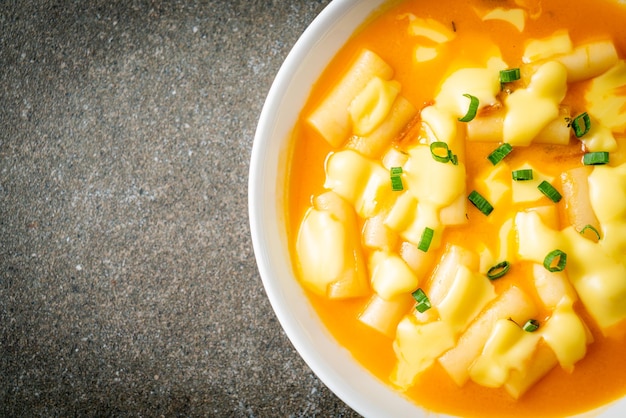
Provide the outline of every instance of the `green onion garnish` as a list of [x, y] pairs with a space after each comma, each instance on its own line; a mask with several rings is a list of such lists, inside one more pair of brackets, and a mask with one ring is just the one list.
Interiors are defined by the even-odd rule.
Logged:
[[416, 308], [421, 314], [432, 307], [429, 299], [421, 288], [419, 288], [414, 292], [412, 294], [413, 297], [417, 303]]
[[542, 193], [554, 202], [557, 203], [561, 200], [562, 197], [560, 193], [548, 182], [544, 180], [537, 187]]
[[403, 172], [402, 167], [391, 167], [390, 170], [390, 175], [392, 191], [402, 191], [403, 189], [403, 185], [401, 176], [402, 172]]
[[434, 236], [434, 230], [430, 228], [426, 227], [423, 232], [418, 245], [418, 249], [424, 252], [427, 252], [431, 244], [433, 236]]
[[503, 261], [493, 266], [488, 270], [487, 275], [488, 279], [491, 280], [495, 280], [502, 277], [509, 271], [510, 267], [510, 263], [507, 261]]
[[479, 104], [479, 99], [469, 94], [464, 94], [463, 96], [468, 98], [469, 100], [470, 98], [470, 104], [467, 112], [465, 116], [461, 118], [458, 119], [459, 121], [464, 122], [469, 122], [474, 119], [477, 113], [478, 108]]
[[449, 148], [447, 143], [440, 141], [436, 141], [430, 144], [430, 149], [432, 157], [437, 161], [443, 163], [452, 162], [453, 165], [458, 165], [458, 159], [457, 155], [453, 154]]
[[480, 211], [485, 215], [489, 215], [493, 211], [493, 207], [484, 197], [474, 190], [469, 194], [468, 198], [473, 205]]
[[516, 170], [512, 171], [512, 179], [516, 181], [523, 181], [532, 180], [533, 178], [533, 170], [531, 169], [519, 169], [521, 170]]
[[539, 327], [540, 326], [539, 322], [535, 319], [531, 319], [527, 321], [522, 328], [523, 328], [523, 330], [528, 332], [532, 332], [536, 331]]
[[512, 151], [513, 147], [508, 143], [503, 143], [497, 148], [489, 154], [487, 158], [490, 160], [493, 165], [495, 165], [503, 159]]
[[545, 268], [551, 272], [560, 272], [564, 270], [566, 265], [567, 259], [567, 255], [562, 250], [557, 249], [550, 252], [545, 258], [543, 264]]
[[575, 137], [579, 138], [585, 135], [590, 129], [591, 123], [589, 115], [585, 112], [575, 117], [572, 121], [571, 125], [574, 131]]
[[392, 191], [403, 191], [403, 187], [402, 178], [399, 176], [391, 176], [391, 183]]
[[448, 154], [450, 162], [454, 165], [458, 165], [458, 159], [457, 155], [453, 154], [450, 150], [448, 150]]
[[520, 69], [518, 68], [513, 68], [511, 69], [501, 70], [500, 73], [500, 82], [503, 83], [507, 83], [515, 81], [520, 79], [521, 77]]
[[450, 153], [447, 142], [437, 141], [430, 144], [430, 148], [431, 154], [434, 159], [439, 162], [446, 163], [450, 160]]
[[590, 152], [584, 154], [583, 159], [583, 165], [603, 165], [609, 163], [609, 152]]
[[599, 241], [601, 238], [600, 232], [593, 226], [591, 224], [587, 224], [581, 229], [579, 233], [582, 235], [584, 235], [587, 230], [590, 230], [595, 233], [596, 236]]

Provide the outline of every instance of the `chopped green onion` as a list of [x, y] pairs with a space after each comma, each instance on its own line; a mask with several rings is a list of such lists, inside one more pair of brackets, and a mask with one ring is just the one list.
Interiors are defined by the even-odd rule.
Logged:
[[559, 272], [564, 270], [567, 262], [567, 255], [562, 251], [557, 249], [550, 252], [545, 258], [543, 264], [545, 268], [551, 272]]
[[416, 308], [420, 313], [422, 313], [431, 308], [432, 306], [429, 299], [422, 289], [420, 288], [419, 288], [414, 292], [412, 294], [413, 297], [417, 303]]
[[467, 112], [465, 116], [461, 118], [458, 119], [459, 121], [464, 122], [469, 122], [475, 118], [479, 105], [479, 99], [476, 97], [469, 94], [464, 94], [463, 96], [468, 98], [469, 100], [470, 98], [470, 104]]
[[403, 171], [402, 167], [391, 167], [390, 170], [390, 177], [391, 181], [392, 191], [402, 191], [403, 189], [403, 185], [401, 175]]
[[539, 322], [535, 319], [531, 319], [527, 321], [522, 328], [523, 328], [523, 330], [528, 332], [532, 332], [536, 331], [539, 327], [540, 326]]
[[585, 112], [573, 118], [571, 125], [574, 131], [575, 137], [579, 138], [583, 136], [590, 130], [591, 125], [590, 116]]
[[515, 81], [520, 79], [521, 77], [520, 69], [518, 68], [513, 68], [511, 69], [501, 70], [500, 73], [500, 82], [503, 83], [507, 83]]
[[434, 230], [430, 228], [426, 227], [425, 228], [420, 239], [420, 241], [418, 245], [418, 249], [424, 252], [427, 252], [431, 244], [433, 236], [434, 236]]
[[560, 193], [548, 182], [544, 180], [537, 187], [541, 192], [551, 200], [556, 203], [560, 201], [562, 197]]
[[[450, 152], [447, 142], [437, 141], [430, 144], [430, 148], [431, 154], [434, 159], [439, 162], [446, 163], [450, 160]], [[441, 152], [437, 151], [441, 150]]]
[[488, 270], [487, 275], [488, 279], [491, 280], [495, 280], [502, 277], [509, 271], [510, 267], [510, 263], [507, 261], [503, 261], [493, 266]]
[[494, 166], [498, 163], [503, 159], [512, 151], [513, 147], [508, 143], [503, 143], [497, 148], [492, 152], [487, 157], [491, 162]]
[[450, 162], [454, 165], [458, 165], [458, 159], [457, 155], [453, 154], [449, 149], [448, 151], [448, 155]]
[[603, 165], [609, 162], [609, 152], [590, 152], [583, 155], [583, 165]]
[[590, 224], [588, 224], [584, 226], [579, 233], [582, 235], [584, 235], [587, 230], [590, 230], [595, 233], [596, 236], [599, 241], [601, 238], [600, 232], [593, 226]]
[[452, 162], [453, 165], [458, 165], [458, 159], [457, 155], [453, 154], [449, 148], [447, 143], [440, 141], [436, 141], [430, 144], [430, 149], [432, 157], [437, 161], [443, 163]]
[[512, 179], [516, 181], [523, 181], [532, 180], [533, 178], [533, 170], [531, 169], [519, 169], [521, 170], [516, 170], [512, 171]]
[[493, 211], [493, 207], [484, 197], [474, 190], [469, 194], [468, 198], [473, 205], [480, 211], [485, 215], [489, 215]]
[[402, 178], [397, 175], [393, 175], [395, 176], [391, 176], [391, 183], [392, 191], [403, 191], [403, 187]]

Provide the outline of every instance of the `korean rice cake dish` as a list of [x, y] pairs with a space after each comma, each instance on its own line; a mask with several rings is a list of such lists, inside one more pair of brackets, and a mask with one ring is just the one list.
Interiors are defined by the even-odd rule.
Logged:
[[626, 392], [626, 24], [626, 6], [615, 1], [477, 0], [406, 0], [387, 4], [353, 35], [314, 85], [292, 135], [287, 179], [287, 227], [294, 271], [319, 316], [337, 341], [374, 375], [428, 410], [463, 416], [561, 416], [584, 412], [622, 397]]

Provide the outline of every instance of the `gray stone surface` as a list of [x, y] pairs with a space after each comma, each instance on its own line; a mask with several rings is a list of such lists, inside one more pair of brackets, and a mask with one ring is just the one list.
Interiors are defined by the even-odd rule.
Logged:
[[262, 288], [253, 255], [247, 217], [247, 180], [250, 152], [258, 115], [275, 73], [296, 39], [329, 0], [248, 1], [136, 0], [12, 0], [0, 2], [0, 416], [351, 416], [355, 414], [325, 388], [298, 356], [280, 328]]

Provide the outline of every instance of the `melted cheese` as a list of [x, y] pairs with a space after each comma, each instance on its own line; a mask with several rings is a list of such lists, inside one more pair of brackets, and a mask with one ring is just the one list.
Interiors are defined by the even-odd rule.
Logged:
[[626, 98], [624, 86], [626, 86], [626, 62], [621, 60], [605, 73], [592, 80], [590, 88], [586, 92], [585, 97], [589, 114], [613, 132], [624, 132], [626, 129], [626, 114], [624, 111], [626, 104]]
[[416, 289], [418, 285], [418, 279], [413, 272], [403, 260], [396, 253], [379, 252], [375, 259], [376, 261], [370, 264], [371, 278], [372, 287], [376, 293], [386, 300], [390, 300], [399, 295], [409, 293]]
[[384, 80], [379, 77], [373, 77], [367, 84], [363, 90], [353, 99], [348, 108], [352, 122], [354, 134], [360, 136], [367, 135], [379, 126], [387, 117], [391, 109], [394, 102], [400, 91], [400, 84], [396, 81], [388, 81]]
[[363, 50], [341, 80], [325, 98], [323, 102], [312, 112], [307, 121], [330, 145], [337, 147], [343, 144], [350, 134], [352, 126], [348, 109], [350, 104], [355, 98], [368, 84], [372, 78], [377, 77], [384, 80], [390, 80], [393, 74], [393, 69], [375, 53], [369, 50]]
[[429, 18], [421, 18], [410, 13], [400, 16], [409, 20], [408, 32], [410, 36], [426, 38], [436, 43], [445, 43], [453, 40], [456, 36], [454, 32], [437, 20]]
[[472, 365], [469, 372], [471, 379], [484, 386], [491, 387], [500, 387], [507, 381], [512, 370], [517, 370], [523, 373], [531, 358], [540, 339], [540, 334], [525, 332], [519, 325], [508, 319], [500, 319], [495, 324], [492, 332], [484, 346], [481, 354]]
[[492, 205], [499, 206], [507, 194], [510, 194], [511, 186], [511, 169], [509, 165], [504, 162], [500, 162], [494, 167], [489, 167], [478, 176], [475, 181], [477, 189]]
[[503, 141], [513, 145], [527, 146], [552, 120], [559, 116], [559, 105], [565, 96], [567, 88], [567, 71], [563, 65], [555, 61], [551, 61], [540, 66], [532, 77], [527, 88], [516, 90], [504, 100], [507, 108], [503, 129]]
[[526, 11], [522, 9], [507, 9], [499, 7], [488, 11], [482, 18], [483, 21], [494, 20], [500, 20], [508, 23], [514, 26], [519, 32], [523, 32], [525, 26], [527, 15]]
[[511, 287], [497, 297], [472, 323], [460, 338], [455, 347], [445, 353], [438, 361], [458, 386], [463, 386], [470, 377], [470, 367], [480, 355], [496, 324], [499, 320], [512, 318], [516, 322], [524, 321], [536, 314], [536, 308], [526, 294], [517, 287]]
[[332, 190], [352, 204], [359, 216], [367, 218], [377, 214], [385, 204], [389, 204], [394, 196], [390, 186], [390, 173], [380, 163], [367, 158], [352, 150], [343, 150], [330, 155], [327, 161], [325, 188]]
[[572, 308], [572, 301], [568, 298], [564, 298], [558, 305], [545, 325], [541, 329], [540, 334], [555, 354], [557, 359], [562, 367], [570, 372], [573, 368], [574, 364], [583, 358], [586, 353], [586, 347], [590, 339], [586, 326]]
[[590, 152], [603, 152], [601, 151], [611, 152], [617, 150], [617, 143], [611, 130], [607, 127], [603, 125], [598, 121], [592, 121], [589, 131], [581, 138], [586, 150]]
[[446, 322], [439, 321], [423, 324], [418, 322], [414, 316], [408, 314], [399, 324], [396, 331], [396, 338], [394, 342], [394, 350], [398, 358], [398, 362], [390, 377], [392, 383], [401, 389], [405, 389], [413, 384], [419, 373], [430, 367], [440, 355], [455, 345], [455, 338], [451, 328]]
[[[520, 257], [543, 264], [545, 258], [552, 250], [559, 249], [567, 254], [567, 263], [566, 267], [569, 278], [588, 312], [605, 332], [614, 325], [626, 319], [626, 304], [622, 303], [626, 295], [626, 260], [621, 256], [617, 259], [613, 257], [616, 249], [611, 247], [616, 244], [602, 239], [597, 244], [585, 238], [571, 227], [559, 231], [549, 228], [544, 224], [536, 213], [526, 212], [519, 212], [515, 219], [518, 236]], [[611, 230], [611, 225], [603, 223], [603, 229]]]
[[527, 44], [522, 59], [524, 63], [529, 63], [550, 58], [556, 55], [566, 54], [571, 52], [573, 49], [573, 45], [571, 40], [567, 31], [558, 31], [547, 38], [530, 40]]
[[445, 163], [438, 162], [432, 157], [430, 147], [423, 145], [418, 145], [409, 149], [409, 158], [405, 166], [406, 179], [408, 188], [419, 202], [429, 202], [440, 208], [451, 204], [461, 195], [465, 193], [465, 166], [461, 161], [456, 165], [449, 162]]
[[343, 199], [334, 193], [328, 192], [317, 197], [314, 201], [314, 206], [306, 214], [299, 231], [296, 247], [301, 280], [313, 292], [333, 298], [339, 298], [363, 296], [368, 290], [363, 254], [359, 242], [359, 238], [354, 211]]
[[462, 265], [460, 265], [451, 287], [444, 298], [437, 306], [441, 319], [449, 324], [451, 328], [457, 333], [464, 330], [467, 326], [483, 309], [486, 305], [496, 297], [494, 287], [486, 277], [480, 274], [473, 272], [466, 267]]
[[[436, 308], [430, 309], [440, 314], [438, 319], [436, 314], [427, 316], [429, 322], [423, 323], [419, 322], [414, 315], [407, 315], [397, 327], [394, 349], [397, 354], [399, 361], [392, 375], [392, 380], [398, 387], [405, 387], [415, 380], [418, 374], [432, 365], [437, 358], [454, 345], [458, 337], [489, 302], [497, 297], [493, 286], [486, 277], [471, 271], [465, 264], [456, 265], [455, 261], [464, 261], [464, 256], [452, 248], [449, 254], [450, 268], [456, 268], [456, 274], [443, 279], [439, 277], [438, 281], [447, 280], [451, 282], [449, 287], [445, 285], [445, 294], [441, 302], [434, 293], [430, 302], [436, 303]], [[439, 275], [445, 274], [439, 271]]]
[[[485, 67], [467, 68], [460, 69], [448, 76], [442, 84], [440, 90], [435, 99], [436, 106], [452, 120], [462, 117], [467, 113], [469, 101], [463, 94], [469, 94], [475, 97], [479, 100], [479, 109], [496, 104], [497, 102], [496, 96], [500, 91], [499, 71], [505, 69], [506, 65], [500, 57], [492, 57]], [[440, 141], [447, 142], [445, 137], [438, 137]]]

